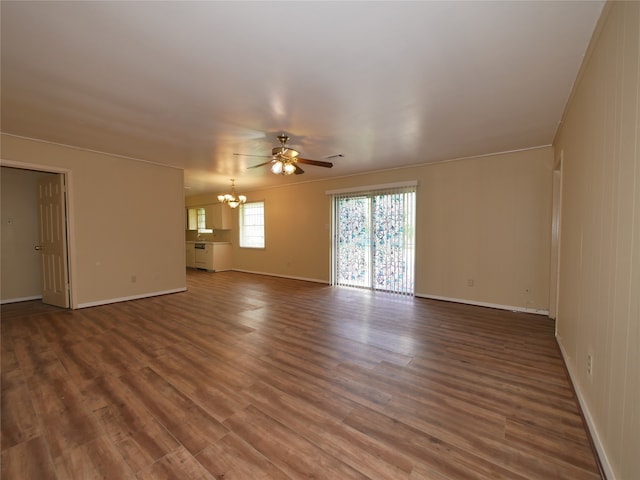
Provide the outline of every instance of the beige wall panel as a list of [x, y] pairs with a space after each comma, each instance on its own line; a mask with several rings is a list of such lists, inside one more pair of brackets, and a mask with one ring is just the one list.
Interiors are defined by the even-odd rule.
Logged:
[[[329, 262], [331, 235], [330, 228], [330, 198], [325, 193], [325, 182], [312, 182], [302, 184], [257, 191], [244, 192], [248, 198], [247, 202], [258, 201], [265, 201], [265, 249], [246, 249], [238, 247], [238, 228], [232, 232], [234, 268], [242, 270], [327, 282], [329, 278]], [[237, 226], [237, 212], [234, 212], [233, 224]]]
[[184, 248], [183, 170], [42, 142], [2, 135], [2, 160], [67, 170], [70, 178], [71, 217], [70, 256], [73, 306], [82, 306], [186, 288]]
[[[418, 181], [416, 214], [417, 218], [416, 294], [534, 310], [548, 310], [551, 205], [553, 152], [550, 147], [531, 150], [333, 179], [255, 191], [243, 191], [250, 201], [264, 200], [266, 213], [266, 248], [262, 250], [238, 248], [237, 229], [232, 233], [235, 269], [330, 282], [331, 200], [325, 191], [414, 180]], [[192, 205], [215, 202], [214, 194], [187, 198], [186, 203]], [[468, 279], [474, 279], [474, 287], [468, 287]]]
[[[416, 289], [418, 293], [540, 310], [548, 309], [549, 250], [553, 156], [550, 147], [528, 151], [439, 164], [425, 167], [419, 193], [428, 195], [419, 199], [418, 233], [421, 250], [418, 264], [419, 282]], [[473, 280], [473, 286], [468, 285], [468, 280]]]
[[[640, 218], [640, 108], [639, 104], [640, 68], [640, 2], [611, 2], [607, 7], [578, 81], [555, 144], [556, 150], [564, 153], [560, 255], [560, 277], [557, 328], [558, 337], [609, 477], [621, 479], [636, 478], [640, 469], [638, 450], [640, 443]], [[587, 373], [588, 356], [592, 358], [592, 374]]]

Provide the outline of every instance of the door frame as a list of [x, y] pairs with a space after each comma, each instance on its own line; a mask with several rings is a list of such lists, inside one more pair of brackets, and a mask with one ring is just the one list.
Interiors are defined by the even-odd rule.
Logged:
[[381, 195], [391, 195], [399, 193], [398, 189], [413, 188], [414, 201], [412, 214], [413, 220], [413, 239], [414, 253], [412, 261], [412, 280], [413, 284], [411, 292], [394, 292], [403, 295], [415, 296], [416, 264], [415, 252], [417, 232], [417, 221], [416, 212], [418, 203], [417, 200], [417, 181], [408, 181], [385, 184], [343, 189], [325, 191], [325, 194], [332, 195], [331, 202], [331, 229], [330, 284], [335, 286], [340, 284], [337, 278], [338, 274], [336, 268], [338, 250], [337, 243], [338, 210], [337, 197], [344, 195], [347, 196], [357, 196], [360, 194], [368, 199], [369, 205], [370, 215], [368, 219], [370, 228], [370, 244], [368, 250], [368, 254], [370, 261], [370, 266], [369, 279], [372, 284], [368, 287], [355, 287], [358, 288], [367, 288], [373, 291], [383, 291], [374, 287], [374, 278], [375, 272], [374, 267], [375, 247], [373, 223], [374, 208], [374, 196]]
[[67, 276], [69, 284], [69, 303], [71, 309], [78, 309], [76, 297], [77, 298], [74, 281], [76, 270], [75, 250], [73, 246], [75, 238], [75, 229], [73, 220], [74, 216], [73, 214], [74, 210], [72, 173], [71, 169], [46, 165], [42, 165], [16, 161], [0, 159], [0, 166], [18, 168], [26, 170], [37, 171], [45, 173], [63, 174], [66, 188], [65, 217], [66, 228], [67, 270]]
[[551, 254], [549, 287], [549, 318], [556, 320], [558, 315], [560, 292], [560, 261], [561, 247], [562, 204], [563, 182], [563, 162], [564, 152], [562, 149], [553, 171], [552, 196], [552, 214], [551, 237]]

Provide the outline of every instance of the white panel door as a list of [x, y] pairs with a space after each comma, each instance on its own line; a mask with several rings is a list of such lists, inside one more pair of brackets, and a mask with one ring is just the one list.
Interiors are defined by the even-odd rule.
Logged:
[[64, 174], [58, 174], [41, 178], [38, 183], [39, 229], [40, 241], [38, 247], [41, 258], [41, 279], [42, 301], [45, 303], [65, 308], [69, 308], [69, 293], [67, 255], [66, 220], [66, 204], [64, 178]]

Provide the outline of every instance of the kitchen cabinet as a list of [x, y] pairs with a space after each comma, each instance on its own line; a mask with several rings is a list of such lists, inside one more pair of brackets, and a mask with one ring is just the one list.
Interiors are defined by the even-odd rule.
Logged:
[[194, 268], [196, 267], [195, 262], [195, 246], [193, 242], [187, 242], [186, 245], [186, 266], [190, 268]]
[[206, 228], [216, 230], [231, 230], [231, 215], [230, 208], [224, 204], [212, 204], [205, 206], [205, 220]]
[[232, 247], [230, 243], [213, 243], [214, 253], [214, 257], [213, 262], [214, 270], [219, 271], [230, 270], [232, 266], [231, 258], [232, 252]]
[[[189, 258], [190, 244], [193, 251], [193, 267], [209, 271], [222, 271], [231, 269], [231, 244], [224, 242], [187, 242], [187, 259]], [[187, 267], [190, 267], [189, 261], [187, 260]]]
[[186, 213], [186, 230], [191, 231], [199, 231], [204, 229], [211, 230], [231, 230], [231, 213], [229, 207], [223, 204], [211, 204], [197, 207], [188, 207]]

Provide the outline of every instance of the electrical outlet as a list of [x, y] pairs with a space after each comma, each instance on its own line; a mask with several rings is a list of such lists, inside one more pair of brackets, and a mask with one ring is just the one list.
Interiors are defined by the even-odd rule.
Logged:
[[474, 280], [472, 279], [468, 279], [468, 286], [470, 287], [474, 286]]
[[587, 372], [590, 377], [592, 375], [593, 367], [593, 356], [590, 352], [588, 355], [587, 353]]

